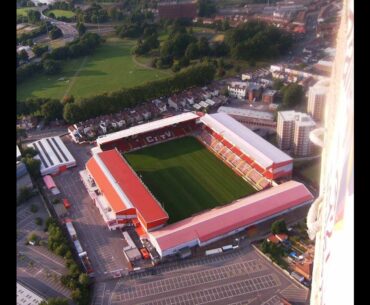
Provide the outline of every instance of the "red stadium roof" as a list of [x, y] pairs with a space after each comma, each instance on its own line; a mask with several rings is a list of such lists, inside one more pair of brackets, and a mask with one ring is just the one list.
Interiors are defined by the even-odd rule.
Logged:
[[102, 193], [104, 194], [115, 213], [126, 214], [135, 214], [135, 209], [139, 217], [147, 228], [151, 224], [155, 223], [156, 225], [165, 223], [168, 219], [168, 215], [152, 195], [118, 151], [114, 149], [94, 154], [92, 158], [87, 162], [86, 166]]
[[191, 241], [198, 240], [201, 242], [205, 242], [216, 237], [245, 226], [251, 225], [265, 218], [275, 215], [288, 209], [296, 207], [306, 202], [313, 200], [313, 196], [303, 184], [295, 181], [290, 181], [244, 198], [240, 199], [229, 205], [213, 209], [209, 211], [188, 218], [150, 233], [155, 239], [162, 251], [176, 247], [187, 243]]

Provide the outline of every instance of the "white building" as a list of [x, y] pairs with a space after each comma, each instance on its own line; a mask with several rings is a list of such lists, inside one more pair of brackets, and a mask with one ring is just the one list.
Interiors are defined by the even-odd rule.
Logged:
[[310, 116], [306, 114], [293, 111], [282, 111], [278, 112], [277, 127], [277, 140], [279, 148], [283, 150], [290, 151], [297, 156], [306, 156], [312, 153], [312, 144], [309, 139], [309, 133], [314, 129], [316, 125]]
[[311, 115], [315, 121], [322, 121], [325, 103], [326, 96], [328, 91], [328, 87], [326, 86], [327, 82], [321, 81], [309, 88], [308, 95], [307, 113]]
[[18, 282], [16, 283], [17, 287], [17, 305], [36, 305], [44, 301], [44, 298], [43, 298], [32, 291], [25, 286]]
[[40, 171], [42, 176], [46, 175], [51, 174], [51, 175], [59, 173], [65, 170], [70, 167], [76, 166], [76, 161], [67, 148], [59, 136], [54, 137], [44, 138], [34, 142], [27, 145], [33, 148], [39, 153], [34, 157], [40, 160], [41, 164]]
[[232, 82], [232, 83], [228, 85], [228, 92], [230, 96], [235, 97], [239, 99], [244, 99], [246, 98], [247, 90], [248, 86], [246, 82]]
[[295, 114], [294, 126], [293, 147], [293, 151], [294, 155], [302, 157], [310, 155], [312, 152], [313, 145], [309, 138], [310, 132], [316, 128], [316, 124], [309, 115], [303, 113]]

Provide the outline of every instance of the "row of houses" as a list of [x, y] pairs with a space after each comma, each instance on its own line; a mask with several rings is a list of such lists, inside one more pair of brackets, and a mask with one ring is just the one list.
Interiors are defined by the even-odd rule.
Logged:
[[95, 140], [96, 137], [113, 132], [144, 123], [150, 120], [161, 118], [178, 112], [195, 110], [200, 111], [209, 110], [210, 108], [219, 106], [225, 103], [228, 99], [224, 96], [219, 96], [219, 86], [212, 85], [208, 87], [198, 88], [193, 88], [168, 97], [162, 97], [142, 104], [132, 109], [125, 109], [117, 113], [113, 114], [104, 115], [81, 122], [75, 124], [68, 127], [68, 131], [73, 140], [77, 143], [81, 143]]
[[230, 96], [240, 99], [246, 99], [250, 102], [253, 102], [261, 100], [267, 104], [272, 104], [278, 91], [269, 89], [272, 84], [272, 82], [266, 79], [266, 82], [261, 81], [255, 82], [242, 81], [236, 82], [231, 82], [228, 86], [228, 92]]

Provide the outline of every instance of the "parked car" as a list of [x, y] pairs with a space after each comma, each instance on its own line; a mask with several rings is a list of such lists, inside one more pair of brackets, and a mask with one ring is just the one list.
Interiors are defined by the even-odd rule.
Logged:
[[69, 203], [68, 199], [63, 199], [63, 204], [66, 209], [69, 209], [71, 206], [70, 201]]

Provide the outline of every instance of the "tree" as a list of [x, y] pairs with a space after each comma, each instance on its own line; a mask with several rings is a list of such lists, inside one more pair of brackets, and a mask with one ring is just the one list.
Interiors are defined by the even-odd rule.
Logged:
[[285, 220], [279, 220], [272, 223], [271, 227], [271, 231], [273, 234], [288, 233], [288, 231], [286, 225]]
[[185, 51], [185, 55], [189, 60], [199, 58], [200, 54], [199, 49], [197, 43], [193, 42], [188, 45]]
[[275, 79], [273, 80], [273, 84], [272, 86], [274, 90], [280, 90], [284, 85], [284, 81], [280, 79]]
[[212, 1], [208, 0], [199, 0], [198, 2], [199, 16], [202, 17], [209, 17], [213, 15], [216, 11], [216, 6]]
[[19, 60], [24, 61], [28, 61], [29, 57], [27, 51], [23, 49], [22, 49], [19, 54], [18, 56]]
[[204, 37], [201, 37], [198, 43], [198, 45], [200, 56], [208, 56], [210, 53], [210, 49], [208, 41], [208, 39]]
[[46, 44], [45, 46], [35, 45], [32, 50], [34, 52], [35, 56], [39, 57], [43, 55], [44, 53], [48, 51], [48, 47]]
[[30, 187], [24, 186], [20, 188], [18, 197], [17, 198], [17, 204], [20, 204], [26, 201], [34, 195], [34, 193], [32, 187]]
[[46, 301], [42, 301], [42, 302], [38, 304], [41, 305], [69, 305], [69, 303], [68, 299], [62, 298], [50, 298]]
[[83, 117], [83, 113], [81, 108], [75, 103], [69, 103], [64, 106], [63, 115], [64, 120], [69, 123], [75, 123], [81, 121]]
[[85, 34], [86, 30], [86, 25], [85, 27], [84, 23], [78, 23], [77, 25], [77, 29], [80, 37], [81, 36], [84, 34]]
[[22, 138], [26, 138], [27, 136], [26, 130], [22, 128], [17, 127], [16, 129], [17, 137], [17, 141], [20, 145], [21, 143]]
[[36, 23], [40, 21], [41, 13], [38, 11], [32, 9], [27, 12], [28, 20], [31, 23]]
[[81, 292], [79, 288], [77, 288], [73, 290], [71, 294], [72, 300], [76, 302], [80, 301], [81, 297]]
[[287, 108], [291, 108], [296, 106], [300, 104], [303, 100], [304, 96], [304, 90], [302, 86], [294, 83], [292, 84], [287, 85], [289, 86], [284, 87], [282, 91], [283, 95], [282, 101], [283, 105]]
[[49, 35], [50, 39], [54, 40], [55, 39], [62, 37], [63, 35], [62, 31], [59, 28], [55, 27], [53, 29], [49, 31]]
[[86, 273], [82, 273], [79, 275], [79, 279], [78, 279], [80, 284], [83, 286], [88, 286], [90, 282], [90, 280], [87, 274]]
[[62, 69], [62, 67], [59, 61], [54, 60], [50, 59], [48, 59], [43, 61], [43, 68], [44, 72], [48, 75], [53, 75], [59, 73]]
[[50, 100], [41, 106], [41, 112], [44, 117], [46, 122], [57, 119], [62, 119], [63, 115], [63, 106], [61, 102], [57, 100]]
[[31, 158], [37, 155], [39, 153], [32, 147], [28, 147], [28, 146], [24, 148], [22, 148], [22, 154], [24, 157], [28, 157]]
[[40, 174], [40, 170], [41, 164], [40, 160], [32, 158], [26, 157], [27, 158], [22, 158], [22, 160], [26, 166], [27, 169], [31, 177], [37, 178]]
[[270, 251], [270, 243], [265, 239], [264, 239], [261, 245], [261, 249], [263, 253], [269, 253]]
[[62, 104], [65, 105], [70, 103], [74, 103], [75, 100], [74, 99], [73, 95], [67, 95], [69, 96], [64, 96], [62, 100]]

